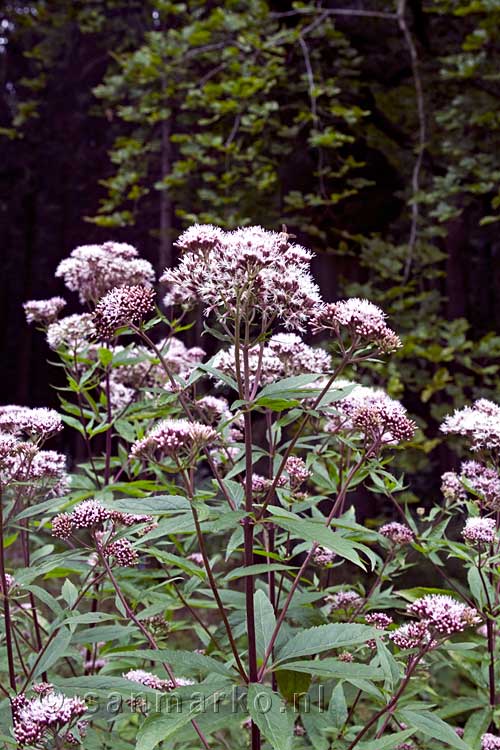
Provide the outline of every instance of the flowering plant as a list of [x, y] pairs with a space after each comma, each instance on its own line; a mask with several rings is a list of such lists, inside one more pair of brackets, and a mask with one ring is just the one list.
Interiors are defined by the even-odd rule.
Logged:
[[[466, 437], [477, 458], [443, 477], [443, 503], [414, 515], [404, 505], [404, 481], [389, 472], [390, 455], [412, 439], [417, 425], [385, 391], [360, 383], [372, 361], [402, 346], [380, 309], [362, 298], [324, 304], [309, 271], [311, 255], [288, 235], [251, 227], [227, 233], [213, 226], [193, 226], [179, 237], [180, 263], [160, 278], [168, 287], [161, 306], [155, 304], [153, 269], [128, 245], [115, 243], [77, 248], [55, 272], [88, 308], [86, 312], [58, 318], [65, 300], [29, 301], [25, 306], [28, 323], [39, 323], [67, 376], [60, 394], [61, 412], [8, 405], [0, 408], [1, 527], [0, 574], [3, 606], [4, 746], [51, 748], [209, 748], [379, 750], [386, 748], [499, 748], [495, 654], [499, 603], [498, 544], [500, 407], [483, 400], [447, 418], [442, 430]], [[362, 486], [393, 508], [395, 519], [361, 524], [350, 499]], [[213, 357], [179, 339], [197, 305], [205, 312], [205, 333], [223, 345]], [[67, 471], [65, 455], [44, 448], [65, 426], [78, 432], [87, 456]], [[422, 559], [433, 571], [435, 587], [396, 588]], [[450, 663], [467, 685], [450, 704]], [[465, 506], [469, 514], [458, 542], [452, 524]], [[310, 346], [300, 334], [318, 336]]]

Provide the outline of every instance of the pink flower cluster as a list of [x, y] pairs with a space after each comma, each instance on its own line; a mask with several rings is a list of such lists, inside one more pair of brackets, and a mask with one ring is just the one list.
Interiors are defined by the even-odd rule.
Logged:
[[494, 542], [496, 533], [496, 521], [492, 518], [469, 517], [466, 521], [462, 534], [465, 540], [466, 541], [475, 546], [480, 547]]
[[70, 255], [59, 264], [55, 275], [62, 278], [67, 288], [78, 293], [81, 304], [91, 301], [95, 302], [114, 287], [125, 285], [143, 285], [147, 286], [154, 283], [155, 277], [154, 271], [150, 263], [138, 258], [137, 249], [125, 243], [107, 242], [102, 245], [89, 245], [77, 247]]
[[133, 324], [138, 324], [149, 314], [154, 310], [155, 291], [151, 288], [140, 285], [129, 286], [125, 285], [114, 288], [101, 297], [96, 306], [93, 316], [93, 321], [99, 336], [105, 339], [112, 338], [118, 328]]
[[69, 539], [77, 530], [90, 530], [94, 532], [102, 545], [105, 556], [114, 558], [117, 565], [122, 566], [134, 565], [138, 559], [137, 553], [129, 539], [122, 537], [117, 539], [113, 538], [119, 526], [127, 528], [145, 524], [144, 528], [138, 532], [143, 535], [157, 526], [150, 515], [125, 513], [107, 508], [93, 498], [77, 504], [71, 513], [60, 513], [52, 520], [52, 532], [54, 536], [63, 539]]
[[448, 471], [441, 476], [441, 491], [444, 497], [448, 502], [464, 500], [467, 496], [466, 491], [456, 472]]
[[[415, 432], [416, 425], [407, 415], [406, 411], [402, 405], [388, 396], [383, 390], [357, 385], [343, 398], [335, 404], [336, 414], [328, 420], [325, 426], [325, 431], [335, 433], [342, 431], [358, 432], [362, 434], [374, 445], [378, 447], [389, 445], [394, 445], [402, 441], [411, 440]], [[352, 385], [348, 381], [339, 381], [333, 385], [342, 388]]]
[[[287, 377], [303, 374], [318, 374], [327, 373], [331, 368], [331, 357], [324, 349], [309, 347], [298, 335], [290, 333], [280, 333], [271, 337], [267, 343], [263, 345], [258, 344], [250, 347], [248, 353], [249, 370], [253, 379], [249, 385], [253, 388], [258, 377], [258, 385], [265, 385]], [[213, 366], [234, 379], [236, 375], [235, 362], [235, 350], [233, 348], [226, 350], [220, 350], [214, 358]], [[240, 368], [243, 374], [243, 354], [240, 353]]]
[[325, 600], [331, 605], [330, 609], [331, 611], [344, 610], [346, 611], [357, 608], [363, 604], [363, 599], [358, 593], [352, 590], [348, 590], [346, 591], [339, 591], [333, 594], [325, 596]]
[[376, 612], [365, 615], [365, 619], [366, 623], [372, 625], [378, 629], [382, 630], [386, 628], [393, 623], [393, 618], [390, 616], [382, 612]]
[[297, 489], [309, 479], [311, 475], [311, 471], [307, 468], [304, 460], [297, 456], [291, 456], [286, 460], [285, 469], [288, 475], [292, 489]]
[[217, 433], [212, 427], [183, 419], [167, 419], [159, 423], [143, 438], [134, 443], [131, 450], [131, 457], [152, 458], [159, 461], [166, 457], [173, 457], [182, 461], [186, 458], [194, 458], [202, 448], [216, 441], [218, 437]]
[[258, 226], [241, 228], [231, 232], [225, 232], [211, 225], [195, 225], [186, 230], [178, 239], [177, 246], [184, 252], [177, 269], [167, 269], [160, 280], [170, 284], [171, 294], [179, 290], [183, 300], [203, 303], [207, 315], [213, 312], [224, 321], [234, 319], [238, 307], [243, 310], [243, 317], [249, 317], [258, 310], [267, 330], [274, 321], [279, 321], [287, 328], [304, 329], [313, 311], [320, 302], [319, 291], [309, 272], [311, 253], [298, 245], [292, 244], [287, 233], [269, 232]]
[[16, 435], [23, 435], [32, 438], [37, 441], [43, 441], [63, 430], [63, 423], [61, 417], [55, 410], [43, 407], [39, 408], [34, 408], [12, 405], [0, 407], [0, 430], [6, 432]]
[[438, 643], [432, 639], [430, 633], [427, 621], [420, 621], [407, 623], [401, 626], [390, 634], [390, 638], [399, 648], [404, 649], [421, 648], [419, 647], [434, 648]]
[[313, 321], [313, 329], [317, 331], [331, 331], [339, 338], [345, 328], [354, 345], [359, 347], [360, 344], [371, 344], [383, 352], [391, 352], [401, 347], [401, 341], [394, 331], [387, 326], [385, 313], [373, 303], [365, 299], [353, 298], [347, 300], [321, 305], [314, 316]]
[[323, 546], [319, 545], [315, 550], [313, 554], [313, 559], [314, 563], [320, 566], [324, 567], [330, 565], [334, 563], [336, 558], [336, 553], [330, 550]]
[[161, 691], [168, 691], [172, 690], [176, 687], [185, 687], [195, 684], [193, 680], [181, 677], [175, 678], [176, 686], [171, 679], [163, 679], [158, 677], [152, 673], [141, 669], [135, 669], [123, 674], [123, 677], [131, 681], [149, 688]]
[[500, 477], [497, 471], [476, 461], [467, 461], [462, 463], [460, 474], [453, 472], [447, 472], [443, 474], [441, 487], [444, 497], [449, 500], [458, 501], [466, 500], [469, 492], [480, 505], [490, 510], [500, 510]]
[[60, 296], [56, 296], [46, 300], [31, 300], [24, 303], [23, 306], [28, 324], [35, 322], [45, 326], [55, 321], [59, 313], [67, 304], [65, 300]]
[[379, 532], [381, 535], [390, 540], [393, 544], [398, 545], [411, 544], [414, 540], [414, 535], [412, 530], [406, 525], [396, 522], [391, 522], [380, 527]]
[[481, 750], [500, 750], [500, 737], [496, 736], [491, 733], [484, 733], [481, 738]]
[[446, 417], [441, 427], [442, 432], [448, 434], [452, 433], [464, 436], [469, 439], [472, 450], [498, 450], [500, 446], [500, 406], [486, 399], [479, 399], [471, 406], [467, 406]]
[[36, 697], [28, 698], [25, 693], [21, 693], [11, 699], [14, 734], [17, 742], [23, 745], [38, 746], [40, 742], [47, 740], [55, 735], [71, 743], [69, 732], [70, 728], [76, 724], [80, 732], [84, 731], [86, 723], [77, 721], [87, 712], [87, 706], [84, 700], [78, 697], [70, 698], [54, 691], [52, 687], [45, 683]]
[[408, 613], [418, 616], [435, 633], [442, 635], [450, 635], [464, 631], [468, 627], [472, 626], [480, 622], [480, 618], [476, 610], [447, 595], [437, 595], [431, 594], [418, 599], [407, 607]]
[[87, 349], [97, 337], [97, 332], [94, 325], [92, 315], [88, 313], [74, 314], [63, 318], [49, 325], [46, 335], [48, 345], [53, 350], [57, 350], [63, 348], [73, 352], [79, 353]]

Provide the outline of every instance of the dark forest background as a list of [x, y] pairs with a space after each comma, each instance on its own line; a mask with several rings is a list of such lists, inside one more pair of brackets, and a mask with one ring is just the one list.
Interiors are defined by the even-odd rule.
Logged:
[[399, 354], [368, 376], [402, 399], [422, 428], [406, 469], [419, 474], [424, 488], [437, 479], [443, 458], [437, 426], [443, 414], [476, 396], [496, 397], [500, 349], [500, 269], [499, 208], [500, 78], [499, 67], [500, 7], [496, 0], [351, 0], [316, 3], [238, 1], [173, 3], [160, 0], [48, 0], [0, 5], [0, 165], [2, 402], [55, 405], [54, 372], [46, 363], [48, 352], [42, 337], [24, 322], [22, 301], [49, 297], [63, 290], [53, 274], [58, 262], [77, 245], [116, 239], [132, 243], [159, 270], [175, 261], [174, 240], [183, 227], [196, 220], [230, 227], [256, 222], [274, 230], [284, 224], [302, 243], [316, 251], [315, 274], [327, 300], [356, 293], [382, 305], [406, 344]]

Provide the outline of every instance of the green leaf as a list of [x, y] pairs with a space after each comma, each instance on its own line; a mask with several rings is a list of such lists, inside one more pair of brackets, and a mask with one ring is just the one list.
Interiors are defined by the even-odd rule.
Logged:
[[190, 510], [189, 500], [185, 497], [173, 495], [164, 495], [162, 496], [153, 496], [146, 498], [126, 499], [122, 499], [106, 503], [106, 506], [114, 510], [130, 513], [156, 515], [171, 514], [181, 511], [185, 512]]
[[179, 670], [179, 674], [186, 672], [190, 674], [197, 673], [210, 674], [211, 672], [225, 676], [231, 676], [231, 671], [223, 664], [212, 657], [189, 651], [173, 649], [161, 649], [157, 650], [149, 649], [143, 649], [131, 651], [118, 650], [111, 652], [114, 656], [118, 656], [135, 659], [160, 662], [166, 662], [172, 666], [175, 672]]
[[480, 739], [483, 734], [488, 731], [488, 728], [493, 717], [492, 714], [492, 710], [489, 706], [482, 710], [473, 712], [468, 719], [464, 728], [464, 742], [474, 748], [480, 746]]
[[280, 693], [287, 701], [295, 706], [297, 705], [297, 701], [302, 695], [306, 695], [309, 689], [312, 679], [312, 675], [305, 672], [284, 670], [275, 672], [278, 686]]
[[257, 652], [258, 658], [263, 659], [270, 642], [276, 623], [275, 613], [272, 604], [266, 595], [262, 590], [258, 590], [254, 596], [255, 621], [256, 639]]
[[59, 660], [66, 651], [70, 643], [72, 635], [70, 631], [67, 628], [63, 627], [57, 634], [44, 651], [33, 673], [33, 679], [35, 679]]
[[402, 731], [392, 734], [376, 740], [372, 740], [367, 742], [363, 742], [358, 745], [359, 750], [392, 750], [398, 747], [407, 739], [415, 733], [415, 729], [407, 729]]
[[262, 734], [271, 745], [274, 750], [291, 750], [294, 727], [293, 715], [283, 707], [281, 697], [268, 686], [252, 683], [248, 690], [248, 708], [250, 715]]
[[348, 715], [348, 710], [343, 687], [341, 681], [339, 681], [332, 692], [328, 710], [333, 725], [339, 729], [343, 727]]
[[423, 710], [410, 710], [406, 709], [398, 712], [400, 719], [405, 723], [416, 728], [419, 732], [438, 740], [459, 750], [470, 750], [470, 746], [457, 736], [453, 728], [441, 719], [436, 714]]
[[66, 579], [62, 587], [61, 593], [64, 600], [70, 608], [74, 605], [78, 597], [78, 591], [74, 584], [69, 580], [71, 579]]
[[360, 663], [355, 663], [343, 662], [334, 658], [327, 658], [322, 660], [308, 660], [286, 663], [286, 669], [306, 673], [320, 677], [345, 679], [346, 680], [363, 678], [361, 679], [384, 680], [384, 672], [379, 668]]
[[368, 640], [381, 635], [379, 631], [367, 625], [342, 623], [334, 623], [306, 629], [291, 638], [279, 652], [276, 665], [286, 660], [303, 656], [315, 655], [323, 651], [364, 643]]
[[299, 538], [313, 543], [317, 543], [336, 553], [341, 557], [347, 559], [359, 567], [367, 569], [355, 549], [366, 550], [365, 546], [359, 543], [347, 540], [341, 533], [331, 531], [331, 529], [325, 526], [323, 521], [312, 521], [296, 516], [292, 513], [284, 512], [280, 509], [278, 512], [273, 508], [272, 520], [280, 527], [290, 532], [295, 538]]

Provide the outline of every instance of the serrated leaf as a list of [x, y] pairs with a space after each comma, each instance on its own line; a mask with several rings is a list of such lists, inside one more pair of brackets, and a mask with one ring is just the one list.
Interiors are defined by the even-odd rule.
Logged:
[[452, 727], [451, 727], [434, 713], [424, 710], [410, 710], [406, 709], [398, 712], [401, 719], [406, 724], [416, 728], [420, 732], [435, 739], [439, 740], [448, 745], [463, 750], [471, 750], [470, 746], [460, 739]]
[[380, 636], [380, 632], [369, 626], [360, 624], [332, 623], [333, 624], [322, 625], [306, 629], [296, 635], [285, 644], [278, 653], [278, 657], [275, 663], [279, 664], [288, 659], [317, 654], [327, 650], [342, 648], [352, 645], [361, 644], [375, 637]]
[[275, 613], [272, 604], [266, 595], [262, 590], [258, 590], [254, 596], [255, 623], [257, 654], [259, 659], [263, 659], [270, 642], [276, 623]]
[[248, 690], [248, 708], [250, 715], [262, 734], [274, 750], [291, 750], [294, 727], [294, 719], [292, 714], [283, 707], [281, 697], [268, 686], [252, 683]]

